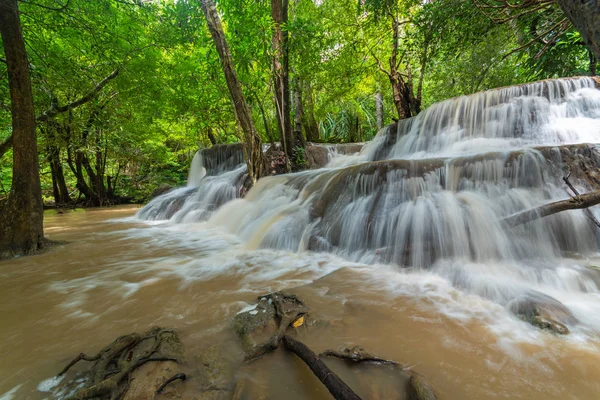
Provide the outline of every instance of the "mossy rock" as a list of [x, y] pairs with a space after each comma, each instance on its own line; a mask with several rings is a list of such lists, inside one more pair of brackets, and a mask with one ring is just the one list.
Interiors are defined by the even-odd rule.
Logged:
[[410, 377], [407, 382], [406, 387], [406, 394], [408, 400], [438, 400], [433, 389], [424, 377], [416, 372], [412, 372]]
[[523, 320], [540, 329], [554, 333], [564, 335], [570, 332], [566, 325], [573, 325], [579, 322], [575, 316], [561, 303], [555, 299], [539, 292], [532, 291], [511, 301], [508, 305], [509, 310], [514, 314]]
[[271, 338], [276, 332], [278, 327], [275, 319], [276, 315], [276, 310], [269, 298], [262, 297], [253, 309], [242, 312], [236, 315], [234, 319], [233, 328], [240, 340], [242, 348], [247, 355], [253, 354], [258, 346]]

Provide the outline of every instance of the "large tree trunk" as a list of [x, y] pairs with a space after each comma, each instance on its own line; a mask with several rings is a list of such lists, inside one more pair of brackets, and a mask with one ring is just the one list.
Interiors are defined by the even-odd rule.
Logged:
[[290, 167], [290, 161], [293, 161], [294, 141], [291, 122], [290, 107], [289, 74], [289, 35], [287, 29], [283, 29], [282, 25], [287, 24], [288, 18], [288, 0], [271, 0], [271, 14], [275, 27], [272, 39], [272, 45], [274, 54], [273, 59], [274, 93], [276, 107], [276, 111], [281, 137], [281, 145], [287, 157], [288, 171]]
[[396, 107], [399, 119], [404, 119], [409, 118], [413, 115], [411, 108], [411, 91], [410, 85], [405, 82], [398, 68], [400, 63], [398, 59], [398, 49], [400, 37], [400, 23], [396, 17], [392, 17], [392, 24], [393, 36], [392, 51], [390, 59], [389, 58], [390, 70], [388, 76], [392, 89], [394, 105]]
[[570, 20], [582, 36], [584, 42], [593, 53], [597, 59], [600, 59], [600, 1], [596, 0], [556, 0], [560, 7]]
[[48, 159], [51, 169], [53, 188], [53, 192], [56, 204], [69, 204], [71, 201], [65, 179], [62, 164], [60, 158], [60, 148], [55, 145], [48, 145]]
[[243, 95], [241, 84], [237, 76], [233, 63], [232, 57], [215, 4], [212, 0], [201, 0], [200, 3], [207, 21], [207, 25], [212, 37], [221, 60], [223, 70], [234, 107], [235, 114], [238, 125], [243, 133], [244, 149], [249, 178], [254, 182], [261, 176], [266, 169], [262, 149], [262, 142], [253, 122], [250, 109]]
[[18, 11], [17, 0], [0, 0], [0, 30], [6, 59], [11, 102], [13, 142], [13, 173], [11, 190], [7, 201], [1, 210], [0, 227], [0, 257], [15, 254], [31, 253], [43, 247], [43, 206], [41, 192], [36, 136], [35, 116], [29, 71], [29, 65], [26, 53]]

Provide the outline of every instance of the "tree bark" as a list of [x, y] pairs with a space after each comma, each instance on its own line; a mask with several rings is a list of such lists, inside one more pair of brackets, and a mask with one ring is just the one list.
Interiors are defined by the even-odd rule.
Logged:
[[43, 247], [43, 207], [41, 191], [36, 135], [35, 115], [28, 62], [20, 21], [17, 0], [0, 0], [0, 29], [7, 65], [11, 103], [13, 155], [13, 174], [10, 194], [1, 211], [0, 226], [0, 257], [33, 252]]
[[262, 142], [252, 119], [251, 111], [246, 101], [242, 91], [242, 87], [234, 67], [232, 57], [215, 4], [212, 0], [199, 0], [207, 21], [207, 25], [220, 57], [223, 70], [231, 97], [237, 123], [243, 134], [244, 150], [249, 178], [254, 182], [267, 170], [262, 151]]
[[405, 119], [413, 116], [413, 109], [411, 100], [412, 96], [410, 83], [405, 82], [405, 81], [398, 69], [399, 65], [398, 56], [398, 50], [400, 37], [400, 23], [396, 17], [392, 17], [393, 42], [392, 47], [392, 53], [389, 61], [390, 69], [388, 75], [392, 88], [394, 104], [397, 110], [399, 120], [400, 119]]
[[375, 97], [376, 103], [376, 119], [377, 129], [378, 131], [382, 129], [383, 127], [383, 97], [382, 93], [378, 90], [376, 93]]
[[284, 334], [282, 340], [285, 348], [299, 357], [303, 362], [307, 364], [320, 381], [324, 384], [336, 400], [360, 400], [361, 398], [345, 383], [319, 359], [317, 355], [304, 344]]
[[521, 212], [507, 217], [502, 220], [507, 226], [512, 227], [526, 223], [536, 219], [541, 218], [567, 210], [584, 209], [595, 205], [600, 204], [600, 191], [596, 191], [585, 194], [576, 196], [566, 200], [563, 200], [551, 203], [532, 209]]
[[302, 147], [306, 147], [306, 141], [303, 132], [304, 109], [302, 99], [302, 95], [300, 82], [297, 79], [296, 82], [294, 93], [295, 118], [294, 133], [295, 142], [301, 142]]
[[289, 171], [291, 167], [290, 163], [294, 160], [293, 155], [295, 144], [292, 130], [291, 119], [289, 81], [289, 35], [287, 30], [282, 25], [287, 24], [288, 18], [288, 0], [271, 0], [271, 14], [275, 27], [272, 38], [273, 58], [274, 93], [277, 117], [279, 124], [281, 136], [281, 144], [288, 160], [287, 165]]
[[596, 59], [600, 59], [600, 0], [556, 0], [559, 6], [582, 36], [584, 42], [596, 57]]
[[314, 103], [312, 89], [310, 84], [306, 84], [305, 99], [306, 99], [305, 118], [305, 122], [304, 124], [306, 132], [306, 136], [307, 140], [311, 142], [315, 142], [319, 140], [319, 127], [314, 114]]

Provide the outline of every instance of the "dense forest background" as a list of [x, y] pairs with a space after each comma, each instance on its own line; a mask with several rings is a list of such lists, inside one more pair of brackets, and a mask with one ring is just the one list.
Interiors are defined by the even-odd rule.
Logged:
[[[289, 57], [290, 120], [308, 141], [338, 143], [370, 140], [382, 126], [397, 118], [409, 117], [436, 101], [491, 88], [553, 77], [596, 74], [596, 59], [554, 1], [432, 0], [285, 0], [287, 20], [275, 25], [271, 9], [279, 0], [220, 0], [216, 3], [242, 89], [263, 144], [280, 141], [281, 131], [273, 89], [274, 30], [281, 29], [287, 37], [286, 49]], [[142, 202], [159, 184], [183, 185], [191, 159], [199, 148], [241, 140], [220, 58], [207, 27], [200, 0], [40, 0], [19, 2], [22, 28], [29, 62], [36, 114], [39, 161], [43, 196], [46, 202], [72, 203], [78, 200], [92, 206], [119, 201]], [[12, 149], [5, 141], [11, 136], [11, 110], [4, 48], [0, 46], [0, 200], [10, 194], [12, 175]], [[404, 87], [410, 103], [403, 112], [395, 97], [396, 87]]]

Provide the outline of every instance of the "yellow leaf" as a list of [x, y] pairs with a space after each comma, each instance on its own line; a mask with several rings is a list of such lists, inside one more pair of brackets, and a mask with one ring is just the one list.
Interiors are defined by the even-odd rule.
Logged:
[[294, 320], [293, 325], [292, 323], [293, 328], [297, 328], [304, 324], [304, 319], [304, 315], [303, 315], [295, 321]]

